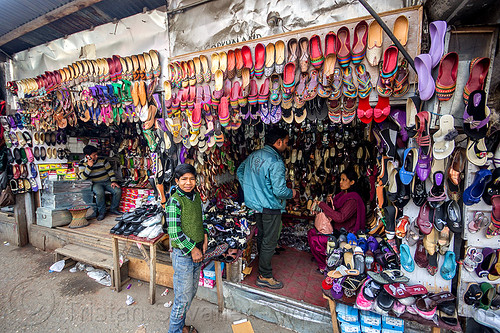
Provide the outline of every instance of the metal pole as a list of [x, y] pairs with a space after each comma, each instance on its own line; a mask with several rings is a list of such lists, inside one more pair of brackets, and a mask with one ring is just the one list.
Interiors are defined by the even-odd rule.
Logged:
[[403, 55], [413, 69], [416, 71], [413, 59], [411, 57], [404, 48], [398, 40], [380, 17], [373, 9], [365, 0], [358, 0], [373, 17], [379, 24], [395, 45]]

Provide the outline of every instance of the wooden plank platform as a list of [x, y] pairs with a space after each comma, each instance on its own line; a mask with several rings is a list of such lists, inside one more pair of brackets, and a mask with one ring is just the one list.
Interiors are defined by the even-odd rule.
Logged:
[[[73, 244], [68, 244], [63, 247], [56, 249], [55, 252], [59, 257], [61, 256], [70, 258], [76, 261], [80, 261], [100, 268], [104, 268], [108, 270], [113, 270], [113, 257], [111, 253], [107, 253], [94, 249], [79, 245]], [[56, 261], [61, 259], [56, 258]]]

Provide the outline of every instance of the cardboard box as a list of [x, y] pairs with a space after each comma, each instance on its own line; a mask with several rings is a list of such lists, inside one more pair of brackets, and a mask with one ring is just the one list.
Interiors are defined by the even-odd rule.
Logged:
[[[211, 261], [203, 270], [202, 272], [205, 279], [216, 280], [215, 273], [215, 262], [213, 261]], [[224, 263], [221, 262], [221, 271], [225, 270], [224, 269]]]

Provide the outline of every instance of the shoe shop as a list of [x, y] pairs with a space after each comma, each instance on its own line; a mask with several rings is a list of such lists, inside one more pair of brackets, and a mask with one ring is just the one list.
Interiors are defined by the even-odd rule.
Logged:
[[149, 303], [155, 304], [161, 286], [171, 288], [175, 295], [170, 317], [170, 330], [185, 327], [185, 313], [192, 301], [180, 297], [186, 293], [218, 305], [218, 311], [231, 310], [268, 321], [298, 332], [473, 332], [494, 332], [500, 322], [500, 122], [500, 76], [496, 67], [499, 26], [494, 1], [451, 0], [446, 9], [437, 1], [255, 1], [125, 1], [119, 10], [111, 0], [88, 2], [77, 1], [48, 3], [0, 32], [1, 89], [0, 94], [0, 237], [20, 247], [28, 243], [65, 261], [65, 268], [77, 262], [104, 269], [113, 289], [119, 293], [131, 279], [149, 282]]

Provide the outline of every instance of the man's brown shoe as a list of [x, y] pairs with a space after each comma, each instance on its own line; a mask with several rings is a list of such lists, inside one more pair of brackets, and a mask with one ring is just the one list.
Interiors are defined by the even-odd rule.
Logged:
[[269, 278], [265, 278], [260, 275], [259, 276], [256, 282], [256, 285], [262, 287], [266, 287], [272, 289], [279, 289], [283, 288], [283, 283], [273, 278], [274, 277]]

